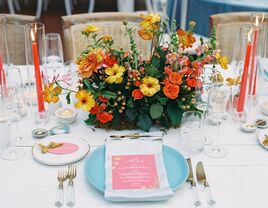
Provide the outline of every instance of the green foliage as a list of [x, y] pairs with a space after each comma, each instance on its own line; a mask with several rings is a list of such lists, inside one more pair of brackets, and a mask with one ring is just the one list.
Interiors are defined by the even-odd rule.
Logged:
[[152, 125], [152, 121], [150, 117], [146, 114], [140, 114], [138, 117], [137, 125], [140, 129], [148, 132], [150, 129]]
[[113, 120], [111, 122], [112, 127], [115, 128], [116, 128], [116, 125], [117, 127], [120, 121], [121, 117], [121, 116], [118, 110], [115, 110], [113, 113]]
[[71, 92], [68, 92], [66, 96], [67, 104], [70, 104], [71, 103], [71, 99], [70, 98]]
[[160, 71], [155, 66], [151, 65], [145, 68], [146, 74], [148, 76], [155, 77], [156, 78], [160, 73]]
[[151, 105], [150, 110], [150, 114], [152, 119], [156, 119], [160, 117], [161, 117], [162, 114], [164, 109], [163, 110], [163, 106], [159, 103], [155, 103]]
[[183, 111], [181, 110], [176, 102], [169, 102], [167, 105], [167, 112], [171, 122], [172, 126], [176, 126], [180, 124], [182, 117]]
[[126, 120], [131, 122], [135, 120], [138, 116], [138, 112], [137, 109], [128, 108], [128, 110], [127, 108], [125, 112], [126, 118]]
[[90, 114], [89, 113], [88, 119], [84, 121], [87, 125], [94, 125], [96, 122], [96, 115]]

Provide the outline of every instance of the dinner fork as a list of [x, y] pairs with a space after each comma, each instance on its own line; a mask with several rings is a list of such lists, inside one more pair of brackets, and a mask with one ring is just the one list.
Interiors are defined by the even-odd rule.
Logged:
[[62, 207], [64, 203], [64, 198], [63, 183], [67, 178], [67, 172], [68, 171], [60, 170], [58, 172], [57, 180], [59, 181], [59, 185], [57, 190], [55, 204], [56, 207]]
[[67, 188], [67, 204], [69, 207], [73, 207], [75, 204], [75, 198], [74, 185], [73, 180], [76, 176], [77, 172], [77, 166], [75, 165], [69, 165], [68, 168], [68, 172], [67, 177], [69, 180]]

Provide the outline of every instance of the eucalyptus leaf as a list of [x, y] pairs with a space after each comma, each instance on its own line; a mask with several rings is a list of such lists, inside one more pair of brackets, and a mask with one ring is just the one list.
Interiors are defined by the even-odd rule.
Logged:
[[150, 114], [152, 118], [152, 119], [156, 119], [160, 117], [161, 117], [161, 116], [163, 112], [163, 106], [159, 103], [155, 103], [151, 105], [150, 110]]

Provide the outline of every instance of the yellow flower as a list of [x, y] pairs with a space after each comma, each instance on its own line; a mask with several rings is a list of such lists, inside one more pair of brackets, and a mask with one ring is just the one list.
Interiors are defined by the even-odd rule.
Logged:
[[227, 78], [226, 81], [228, 85], [238, 85], [240, 82], [240, 76], [239, 76], [235, 79], [231, 78]]
[[143, 20], [140, 24], [141, 27], [148, 30], [158, 30], [159, 28], [159, 23], [161, 20], [161, 18], [159, 14], [150, 14], [146, 15], [142, 14], [140, 16]]
[[144, 40], [152, 40], [154, 36], [153, 32], [151, 32], [145, 29], [142, 29], [138, 31], [139, 36]]
[[227, 56], [220, 57], [222, 56], [218, 53], [215, 55], [215, 57], [219, 63], [221, 67], [221, 68], [226, 69], [228, 69], [228, 65], [229, 61]]
[[125, 68], [122, 66], [120, 66], [116, 64], [114, 64], [113, 67], [108, 67], [105, 69], [105, 73], [108, 75], [109, 75], [106, 79], [106, 81], [110, 84], [115, 83], [117, 84], [122, 82], [123, 78], [123, 76], [122, 78], [124, 71], [125, 73]]
[[89, 112], [91, 108], [95, 106], [95, 101], [91, 93], [85, 90], [80, 90], [76, 93], [75, 97], [79, 100], [77, 101], [79, 102], [75, 103], [75, 107], [78, 108], [82, 108], [84, 111]]
[[144, 95], [150, 97], [154, 95], [154, 94], [160, 90], [160, 85], [158, 79], [148, 76], [147, 76], [143, 78], [142, 83], [140, 86], [140, 89], [143, 94]]
[[106, 35], [102, 37], [102, 39], [104, 42], [108, 42], [112, 41], [112, 36]]
[[48, 103], [57, 103], [59, 101], [59, 97], [57, 97], [61, 94], [62, 90], [59, 86], [56, 86], [54, 89], [53, 83], [49, 83], [51, 84], [44, 86], [44, 90], [43, 94], [44, 98], [44, 101]]
[[91, 33], [95, 32], [100, 30], [101, 29], [93, 25], [88, 25], [83, 31], [83, 32], [88, 34]]

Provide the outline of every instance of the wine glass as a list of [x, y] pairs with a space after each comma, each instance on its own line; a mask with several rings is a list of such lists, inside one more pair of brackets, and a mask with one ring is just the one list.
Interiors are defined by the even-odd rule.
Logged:
[[[202, 84], [201, 86], [196, 86], [195, 91], [195, 102], [194, 104], [197, 109], [203, 112], [203, 120], [205, 123], [206, 119], [207, 109], [208, 101], [208, 97], [210, 89], [213, 87], [213, 84], [210, 79], [213, 73], [203, 73], [201, 78]], [[205, 135], [205, 145], [210, 144], [212, 143], [212, 139], [209, 136]]]
[[205, 150], [204, 153], [209, 156], [217, 158], [225, 157], [228, 154], [227, 149], [219, 144], [220, 128], [220, 124], [227, 120], [229, 116], [228, 113], [228, 109], [231, 101], [230, 98], [231, 94], [230, 87], [225, 85], [214, 85], [212, 89], [210, 91], [208, 99], [207, 114], [208, 119], [212, 122], [217, 124], [217, 129], [216, 144], [208, 146]]
[[44, 55], [43, 60], [46, 71], [46, 77], [48, 82], [52, 82], [53, 78], [64, 73], [64, 69], [63, 64], [64, 61], [63, 56], [63, 50], [61, 38], [59, 34], [57, 33], [49, 33], [45, 35], [45, 44]]
[[202, 152], [205, 144], [204, 125], [202, 117], [203, 117], [202, 113], [198, 111], [188, 111], [183, 113], [181, 124], [180, 133], [180, 143], [183, 149], [190, 153], [195, 154]]
[[23, 149], [13, 147], [12, 133], [11, 128], [10, 122], [11, 122], [11, 115], [10, 111], [4, 108], [0, 108], [0, 133], [1, 137], [0, 141], [1, 157], [2, 159], [9, 160], [15, 160], [19, 159], [25, 155], [25, 153]]
[[10, 66], [5, 69], [5, 74], [4, 76], [6, 85], [4, 91], [4, 107], [10, 114], [10, 121], [12, 129], [13, 134], [12, 137], [15, 143], [21, 143], [19, 144], [25, 143], [28, 141], [29, 137], [23, 133], [19, 127], [20, 126], [20, 122], [27, 114], [27, 104], [25, 94], [25, 89], [23, 85], [20, 69], [12, 66]]

